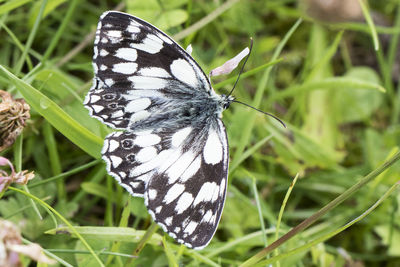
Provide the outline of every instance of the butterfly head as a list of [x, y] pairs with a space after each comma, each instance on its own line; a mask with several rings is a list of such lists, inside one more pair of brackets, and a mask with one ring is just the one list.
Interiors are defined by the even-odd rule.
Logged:
[[231, 95], [226, 95], [222, 94], [221, 97], [221, 106], [222, 106], [224, 110], [228, 108], [230, 105], [235, 99], [235, 97]]

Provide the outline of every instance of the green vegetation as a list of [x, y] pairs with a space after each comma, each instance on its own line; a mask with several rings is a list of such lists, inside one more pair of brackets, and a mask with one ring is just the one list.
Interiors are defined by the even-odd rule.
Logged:
[[[12, 222], [20, 228], [25, 244], [36, 243], [61, 266], [258, 266], [349, 266], [400, 266], [400, 163], [400, 95], [399, 68], [400, 0], [363, 2], [358, 21], [343, 20], [336, 22], [326, 16], [317, 22], [314, 9], [307, 15], [303, 10], [319, 1], [303, 0], [301, 10], [295, 0], [248, 1], [136, 0], [117, 1], [9, 0], [0, 2], [0, 89], [10, 92], [15, 98], [24, 98], [31, 108], [31, 118], [14, 144], [0, 154], [12, 162], [16, 172], [23, 170], [34, 171], [36, 177], [26, 185], [12, 184], [0, 197], [0, 218]], [[287, 129], [271, 118], [234, 102], [224, 115], [230, 146], [230, 166], [228, 192], [222, 218], [212, 242], [203, 250], [195, 251], [179, 245], [153, 223], [141, 198], [132, 198], [112, 177], [108, 176], [100, 156], [103, 138], [111, 130], [90, 116], [82, 103], [92, 81], [93, 37], [100, 13], [115, 8], [145, 19], [174, 37], [184, 47], [192, 43], [194, 56], [206, 73], [234, 56], [250, 43], [250, 36], [254, 41], [253, 50], [234, 94], [241, 101], [278, 116], [288, 125]], [[230, 92], [238, 71], [229, 76], [212, 79], [218, 94]], [[29, 266], [30, 259], [23, 256], [23, 266]], [[9, 174], [10, 170], [5, 166], [0, 168]]]

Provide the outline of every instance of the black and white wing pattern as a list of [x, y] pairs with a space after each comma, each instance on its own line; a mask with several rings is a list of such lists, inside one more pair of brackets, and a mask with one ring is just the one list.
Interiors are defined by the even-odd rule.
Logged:
[[211, 87], [209, 80], [202, 70], [189, 54], [164, 33], [148, 23], [125, 13], [110, 11], [101, 16], [97, 29], [94, 50], [93, 64], [95, 75], [92, 87], [87, 95], [84, 103], [91, 115], [113, 128], [123, 130], [111, 133], [105, 139], [102, 155], [107, 164], [107, 170], [131, 195], [144, 197], [147, 208], [154, 220], [173, 238], [191, 248], [200, 249], [206, 246], [213, 237], [220, 219], [225, 200], [229, 159], [227, 138], [225, 128], [220, 118], [222, 112], [233, 101], [233, 97], [217, 95]]

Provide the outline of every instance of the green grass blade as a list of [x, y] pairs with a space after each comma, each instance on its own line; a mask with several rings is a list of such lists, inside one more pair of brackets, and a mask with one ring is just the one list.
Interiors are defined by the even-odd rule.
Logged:
[[290, 256], [307, 251], [312, 247], [327, 240], [340, 233], [364, 218], [369, 214], [376, 208], [396, 190], [400, 186], [399, 182], [389, 188], [382, 197], [369, 208], [359, 216], [345, 225], [329, 233], [322, 236], [304, 245], [290, 251], [271, 258], [267, 260], [259, 262], [256, 266], [265, 266], [272, 263]]
[[33, 43], [33, 41], [37, 33], [41, 19], [42, 16], [46, 5], [47, 4], [47, 0], [43, 0], [37, 17], [35, 21], [34, 25], [30, 33], [27, 41], [25, 45], [24, 50], [20, 58], [20, 59], [15, 67], [15, 72], [18, 76], [19, 75], [26, 59], [28, 55], [28, 53]]
[[[137, 230], [127, 227], [104, 227], [78, 226], [74, 226], [75, 231], [71, 231], [70, 227], [60, 227], [46, 231], [46, 234], [51, 234], [53, 235], [61, 233], [64, 234], [71, 234], [71, 237], [78, 238], [78, 234], [87, 238], [93, 238], [98, 240], [109, 241], [117, 241], [135, 243], [139, 242], [146, 232], [147, 231]], [[147, 241], [147, 243], [155, 245], [161, 244], [162, 240], [162, 236], [158, 234], [154, 233]]]
[[332, 77], [328, 78], [314, 82], [311, 82], [300, 85], [296, 85], [288, 88], [273, 95], [273, 96], [267, 100], [271, 102], [281, 99], [289, 97], [294, 97], [301, 93], [307, 92], [315, 90], [328, 89], [338, 89], [347, 88], [358, 89], [377, 90], [381, 92], [385, 92], [385, 89], [381, 85], [369, 82], [366, 82], [362, 80], [358, 79], [342, 77]]
[[252, 266], [266, 256], [270, 252], [297, 234], [305, 229], [328, 212], [347, 199], [362, 188], [387, 169], [397, 162], [400, 158], [400, 152], [397, 152], [396, 154], [383, 164], [363, 178], [336, 198], [330, 202], [318, 211], [293, 228], [279, 239], [243, 263], [241, 266], [242, 267]]
[[358, 1], [360, 5], [364, 16], [367, 22], [370, 31], [374, 46], [375, 51], [379, 50], [379, 41], [375, 25], [374, 24], [373, 20], [370, 15], [368, 8], [364, 2], [363, 0], [358, 0]]
[[99, 137], [93, 134], [88, 130], [77, 122], [65, 112], [54, 102], [35, 88], [18, 78], [1, 65], [0, 70], [8, 77], [10, 82], [17, 88], [29, 105], [33, 108], [55, 127], [59, 131], [70, 140], [86, 152], [95, 158], [99, 158], [103, 140]]
[[33, 1], [31, 0], [15, 0], [13, 1], [9, 1], [4, 4], [0, 5], [0, 15], [7, 13], [27, 3]]

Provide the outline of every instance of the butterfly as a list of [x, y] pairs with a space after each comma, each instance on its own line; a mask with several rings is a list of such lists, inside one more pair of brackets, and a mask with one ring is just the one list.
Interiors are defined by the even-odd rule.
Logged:
[[[93, 67], [95, 75], [92, 86], [85, 99], [84, 104], [91, 116], [117, 130], [106, 137], [102, 151], [102, 157], [106, 163], [108, 173], [116, 179], [131, 195], [143, 197], [149, 213], [152, 217], [171, 237], [190, 248], [199, 249], [204, 248], [211, 240], [219, 223], [225, 200], [227, 185], [229, 154], [227, 135], [220, 114], [228, 107], [235, 97], [215, 94], [209, 79], [190, 54], [190, 48], [186, 51], [167, 35], [152, 25], [136, 17], [116, 11], [107, 11], [100, 17], [94, 43]], [[230, 72], [248, 53], [248, 48], [234, 58], [212, 72], [212, 76]]]

